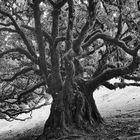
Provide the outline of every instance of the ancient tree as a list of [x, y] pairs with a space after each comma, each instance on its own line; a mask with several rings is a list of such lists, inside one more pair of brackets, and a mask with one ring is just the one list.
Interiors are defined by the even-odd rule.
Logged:
[[[52, 98], [51, 109], [50, 115], [45, 124], [43, 134], [39, 139], [46, 139], [59, 137], [74, 132], [71, 130], [82, 130], [89, 131], [97, 124], [103, 123], [103, 119], [100, 114], [95, 103], [93, 96], [94, 91], [100, 86], [104, 86], [110, 89], [123, 88], [127, 86], [139, 86], [139, 65], [140, 61], [139, 48], [140, 50], [139, 38], [140, 34], [139, 29], [139, 6], [137, 6], [137, 2], [129, 3], [129, 1], [121, 0], [112, 1], [100, 0], [101, 1], [93, 0], [27, 0], [18, 1], [12, 0], [1, 1], [0, 12], [0, 32], [1, 36], [0, 53], [0, 61], [1, 65], [0, 70], [0, 85], [1, 89], [0, 96], [0, 113], [2, 119], [11, 120], [18, 119], [17, 116], [22, 113], [27, 113], [42, 106], [47, 105], [50, 97]], [[111, 78], [120, 78], [120, 83], [109, 83]], [[126, 83], [125, 79], [135, 81], [132, 83]]]

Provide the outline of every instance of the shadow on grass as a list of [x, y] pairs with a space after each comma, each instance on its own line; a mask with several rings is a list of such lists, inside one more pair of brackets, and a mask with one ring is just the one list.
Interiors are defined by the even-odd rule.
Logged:
[[2, 134], [1, 133], [0, 140], [34, 140], [40, 135], [43, 130], [43, 126], [37, 126], [35, 127], [34, 128], [23, 131], [21, 129], [21, 133], [20, 131], [15, 133], [16, 134], [11, 134], [7, 132]]

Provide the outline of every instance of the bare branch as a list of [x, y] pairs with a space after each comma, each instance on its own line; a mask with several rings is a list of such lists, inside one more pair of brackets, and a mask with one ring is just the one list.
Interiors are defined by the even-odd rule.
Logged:
[[35, 85], [29, 89], [25, 91], [21, 92], [17, 99], [17, 100], [20, 105], [21, 101], [21, 98], [29, 93], [30, 93], [37, 89], [38, 88], [39, 88], [47, 83], [43, 82], [45, 81], [41, 82], [36, 85]]
[[68, 0], [63, 0], [59, 2], [56, 4], [56, 7], [59, 9], [63, 7]]
[[84, 43], [85, 43], [92, 37], [97, 33], [102, 33], [102, 31], [103, 30], [99, 29], [93, 32], [85, 38]]
[[13, 24], [15, 28], [23, 40], [25, 44], [26, 45], [28, 50], [31, 54], [32, 55], [36, 58], [37, 58], [37, 57], [34, 51], [30, 45], [25, 35], [21, 29], [20, 29], [18, 25], [14, 19], [10, 14], [5, 12], [1, 10], [0, 9], [0, 13], [5, 16], [9, 17]]
[[140, 83], [124, 83], [124, 86], [135, 86], [139, 87], [140, 85]]
[[34, 14], [35, 26], [35, 30], [37, 41], [39, 53], [39, 65], [41, 70], [43, 71], [46, 76], [47, 74], [47, 67], [46, 63], [45, 50], [45, 46], [43, 41], [43, 37], [41, 22], [40, 20], [41, 16], [39, 5], [39, 2], [37, 1], [35, 1], [33, 8]]
[[129, 35], [121, 39], [126, 43], [124, 44], [126, 44], [130, 42], [131, 40], [132, 42], [132, 38], [133, 39], [131, 35]]
[[[48, 102], [45, 102], [45, 103], [38, 105], [36, 105], [32, 107], [22, 110], [10, 109], [8, 109], [4, 111], [0, 111], [0, 113], [7, 115], [9, 118], [10, 119], [4, 118], [4, 119], [8, 121], [18, 120], [23, 121], [28, 120], [26, 119], [31, 119], [32, 117], [32, 112], [34, 110], [39, 109], [44, 106], [50, 105], [52, 103]], [[31, 113], [30, 115], [31, 116], [24, 119], [21, 119], [14, 116], [17, 116], [23, 113], [27, 113], [25, 114], [30, 113]]]
[[59, 1], [56, 3], [51, 0], [48, 0], [50, 4], [51, 4], [53, 8], [55, 8], [59, 9], [63, 7], [68, 0], [65, 0]]
[[10, 23], [4, 24], [6, 23], [0, 23], [0, 25], [7, 27], [13, 25], [11, 21]]
[[114, 82], [114, 87], [122, 89], [126, 87], [127, 86], [134, 86], [139, 87], [140, 85], [140, 83], [130, 83], [120, 82], [116, 82], [115, 84]]
[[103, 33], [96, 33], [91, 39], [84, 44], [83, 43], [82, 48], [86, 48], [86, 47], [91, 45], [95, 40], [100, 39], [98, 38], [105, 40], [103, 41], [107, 41], [118, 46], [124, 50], [124, 51], [133, 56], [133, 54], [134, 56], [136, 52], [134, 51], [136, 50], [132, 50], [128, 48], [127, 48], [126, 44], [122, 41], [111, 37], [112, 36], [109, 36]]
[[122, 15], [121, 13], [119, 17], [118, 30], [116, 36], [116, 38], [119, 38], [120, 34], [121, 36], [122, 26]]
[[119, 38], [121, 34], [122, 30], [122, 14], [120, 9], [120, 12], [118, 24], [118, 30], [116, 36], [116, 38]]
[[23, 49], [18, 47], [19, 48], [14, 48], [3, 52], [1, 53], [0, 54], [0, 58], [9, 53], [15, 52], [19, 52], [20, 54], [24, 54], [27, 58], [36, 63], [38, 62], [35, 60], [36, 59], [32, 57], [27, 51]]
[[138, 76], [132, 76], [127, 75], [123, 76], [123, 78], [129, 80], [140, 81], [140, 77]]
[[[87, 18], [87, 21], [83, 27], [79, 35], [73, 42], [73, 48], [74, 52], [78, 55], [82, 52], [80, 52], [81, 50], [81, 45], [85, 38], [87, 34], [87, 32], [89, 28], [89, 21]], [[82, 46], [82, 48], [83, 48], [83, 47]]]
[[139, 87], [140, 85], [140, 83], [130, 83], [120, 82], [116, 82], [113, 84], [112, 84], [108, 82], [104, 82], [102, 85], [111, 90], [116, 90], [114, 89], [120, 88], [121, 89], [126, 87], [127, 86], [134, 86]]
[[[49, 44], [53, 44], [51, 43], [53, 42], [51, 37], [46, 31], [42, 30], [43, 34], [44, 37], [46, 37], [44, 38], [48, 40]], [[35, 28], [32, 27], [27, 25], [22, 25], [22, 27], [31, 31], [35, 32]]]
[[125, 35], [131, 30], [129, 28], [123, 32], [120, 36], [120, 38], [121, 38]]
[[87, 50], [78, 58], [84, 58], [92, 54], [93, 54], [102, 47], [105, 45], [103, 44], [95, 47], [95, 45], [91, 46], [95, 49], [91, 51], [87, 51]]
[[72, 34], [73, 26], [73, 22], [75, 17], [74, 16], [74, 6], [73, 8], [74, 4], [73, 6], [73, 0], [69, 0], [68, 3], [69, 9], [68, 22], [67, 32], [66, 39], [66, 51], [70, 50], [72, 47], [73, 34], [72, 36], [73, 32]]
[[99, 75], [91, 80], [88, 81], [87, 84], [89, 90], [93, 91], [102, 83], [106, 82], [106, 81], [111, 79], [115, 77], [126, 75], [132, 73], [138, 66], [140, 62], [139, 59], [140, 58], [134, 57], [132, 63], [129, 65], [125, 67], [119, 68], [110, 69], [103, 72]]
[[117, 89], [115, 88], [117, 87], [112, 84], [108, 82], [104, 82], [102, 85], [111, 90]]
[[52, 26], [52, 31], [51, 36], [52, 34], [52, 39], [55, 40], [55, 39], [58, 35], [58, 30], [59, 26], [58, 28], [58, 22], [60, 11], [60, 9], [54, 9], [52, 12], [52, 21], [53, 19]]
[[57, 42], [55, 43], [58, 43], [62, 41], [65, 41], [66, 37], [64, 36], [59, 36], [61, 37], [57, 37], [55, 41]]
[[0, 81], [3, 81], [1, 82], [5, 81], [6, 81], [6, 82], [15, 80], [17, 77], [30, 71], [34, 69], [32, 67], [28, 67], [26, 68], [25, 68], [18, 72], [13, 76], [11, 78], [5, 79], [0, 78]]
[[10, 32], [17, 33], [17, 31], [13, 29], [9, 28], [0, 28], [0, 31], [5, 31]]
[[50, 4], [54, 7], [57, 5], [51, 0], [48, 0]]

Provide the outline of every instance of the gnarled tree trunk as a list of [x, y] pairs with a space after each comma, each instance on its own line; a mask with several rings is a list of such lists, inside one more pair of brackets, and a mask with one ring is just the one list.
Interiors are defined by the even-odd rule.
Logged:
[[[85, 88], [84, 87], [84, 91], [80, 90], [81, 89], [78, 84], [77, 83], [73, 84], [70, 84], [70, 82], [66, 80], [61, 91], [59, 92], [53, 100], [53, 102], [51, 108], [50, 115], [48, 119], [45, 124], [43, 134], [47, 140], [53, 138], [58, 138], [62, 136], [65, 136], [72, 133], [73, 135], [74, 131], [72, 130], [79, 130], [77, 131], [83, 130], [88, 131], [86, 130], [91, 130], [95, 123], [96, 124], [97, 123], [98, 124], [103, 122], [103, 120], [98, 110], [94, 100], [93, 95], [92, 93], [88, 93], [89, 91]], [[85, 84], [81, 85], [80, 86], [85, 87]]]

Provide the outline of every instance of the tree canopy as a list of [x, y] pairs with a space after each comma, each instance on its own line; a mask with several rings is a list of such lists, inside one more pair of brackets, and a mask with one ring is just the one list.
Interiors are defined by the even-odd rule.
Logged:
[[[138, 1], [114, 0], [115, 1], [107, 0], [26, 0], [0, 0], [0, 118], [10, 121], [15, 119], [19, 119], [17, 115], [24, 113], [28, 113], [37, 108], [50, 104], [49, 100], [51, 97], [55, 100], [56, 95], [61, 93], [64, 89], [71, 92], [71, 89], [62, 85], [68, 85], [73, 87], [73, 89], [82, 91], [86, 89], [87, 92], [92, 93], [101, 85], [110, 89], [123, 88], [127, 86], [139, 86], [140, 76], [139, 68], [140, 60], [140, 15]], [[109, 80], [113, 78], [120, 78], [120, 83], [110, 83]], [[127, 80], [133, 80], [132, 84], [125, 82]], [[81, 87], [84, 83], [84, 89]], [[67, 82], [72, 80], [72, 83]]]

